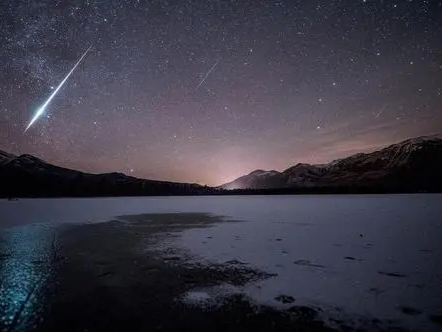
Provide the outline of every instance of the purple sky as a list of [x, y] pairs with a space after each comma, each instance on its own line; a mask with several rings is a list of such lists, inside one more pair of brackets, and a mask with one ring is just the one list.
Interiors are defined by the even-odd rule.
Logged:
[[[221, 1], [107, 1], [87, 0], [83, 2], [4, 0], [0, 9], [0, 149], [12, 153], [30, 153], [54, 164], [91, 172], [121, 172], [139, 177], [217, 185], [259, 168], [282, 170], [298, 162], [321, 163], [362, 151], [369, 151], [410, 137], [434, 133], [442, 129], [442, 1], [378, 1], [372, 0], [290, 1]], [[23, 135], [24, 130], [31, 118], [92, 43], [91, 51], [51, 102], [44, 115]]]

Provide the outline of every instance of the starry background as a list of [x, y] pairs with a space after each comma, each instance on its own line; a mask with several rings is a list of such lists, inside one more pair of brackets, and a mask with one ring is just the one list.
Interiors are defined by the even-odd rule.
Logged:
[[[442, 1], [332, 0], [322, 1], [206, 0], [117, 1], [113, 0], [58, 1], [2, 0], [0, 14], [0, 149], [15, 154], [30, 153], [54, 164], [90, 172], [121, 172], [139, 177], [215, 185], [226, 182], [258, 168], [282, 170], [298, 162], [323, 163], [358, 152], [369, 151], [410, 137], [442, 132]], [[35, 112], [45, 101], [90, 45], [92, 49], [50, 104], [44, 115], [23, 135], [24, 129]]]

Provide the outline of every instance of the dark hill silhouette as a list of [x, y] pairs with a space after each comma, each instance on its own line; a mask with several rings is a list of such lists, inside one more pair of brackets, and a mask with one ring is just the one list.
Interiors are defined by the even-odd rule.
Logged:
[[0, 197], [58, 197], [121, 196], [179, 195], [298, 194], [345, 193], [429, 192], [442, 192], [442, 134], [410, 139], [372, 153], [361, 153], [323, 165], [296, 164], [282, 172], [258, 170], [219, 187], [215, 188], [193, 184], [141, 179], [119, 173], [92, 174], [56, 166], [28, 154], [17, 156], [0, 151]]

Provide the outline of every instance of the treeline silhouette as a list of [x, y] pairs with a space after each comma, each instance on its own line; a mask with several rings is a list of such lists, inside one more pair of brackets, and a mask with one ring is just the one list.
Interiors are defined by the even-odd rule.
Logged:
[[372, 187], [362, 186], [337, 186], [306, 188], [253, 189], [245, 189], [227, 190], [192, 184], [185, 184], [169, 182], [142, 180], [127, 182], [110, 181], [105, 178], [89, 180], [79, 179], [72, 181], [60, 179], [54, 180], [30, 178], [23, 177], [12, 182], [11, 181], [0, 176], [0, 180], [3, 184], [0, 188], [0, 197], [6, 198], [19, 197], [107, 197], [130, 196], [190, 196], [213, 195], [225, 196], [246, 195], [296, 195], [341, 194], [372, 194], [442, 192], [440, 186], [429, 187], [413, 186], [406, 185], [402, 186], [376, 186]]

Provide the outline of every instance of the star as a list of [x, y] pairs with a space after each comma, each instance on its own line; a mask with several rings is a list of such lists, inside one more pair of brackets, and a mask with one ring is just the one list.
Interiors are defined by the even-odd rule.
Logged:
[[[214, 186], [257, 169], [285, 170], [295, 162], [324, 163], [358, 152], [366, 152], [369, 146], [383, 146], [404, 139], [440, 131], [442, 120], [441, 108], [442, 64], [437, 55], [442, 53], [442, 45], [437, 38], [442, 30], [442, 20], [437, 20], [438, 2], [424, 1], [355, 1], [299, 1], [290, 5], [290, 1], [261, 1], [257, 7], [246, 1], [230, 1], [227, 7], [219, 1], [206, 2], [166, 1], [86, 1], [82, 2], [41, 0], [36, 3], [23, 0], [4, 0], [0, 9], [1, 21], [15, 23], [2, 25], [0, 101], [0, 149], [9, 152], [27, 153], [67, 167], [93, 173], [114, 171], [163, 180], [206, 183]], [[23, 135], [23, 128], [47, 96], [53, 93], [66, 72], [91, 43], [94, 49], [48, 107], [37, 128]], [[219, 62], [199, 88], [195, 89], [218, 60]], [[296, 161], [291, 157], [296, 146]]]

